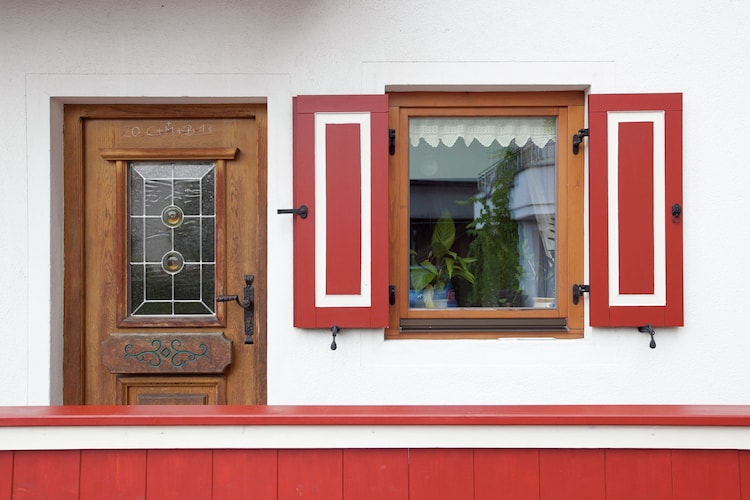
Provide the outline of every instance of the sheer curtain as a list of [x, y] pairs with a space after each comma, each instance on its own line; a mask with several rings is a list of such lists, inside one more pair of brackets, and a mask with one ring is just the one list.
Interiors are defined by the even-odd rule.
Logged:
[[476, 140], [484, 146], [490, 146], [495, 140], [502, 146], [507, 146], [514, 138], [517, 145], [521, 146], [527, 143], [530, 138], [534, 144], [541, 147], [556, 139], [556, 127], [554, 118], [542, 117], [474, 117], [446, 118], [420, 118], [410, 122], [410, 139], [411, 145], [416, 147], [423, 138], [430, 146], [437, 147], [439, 141], [449, 147], [453, 146], [459, 137], [463, 137], [467, 145]]

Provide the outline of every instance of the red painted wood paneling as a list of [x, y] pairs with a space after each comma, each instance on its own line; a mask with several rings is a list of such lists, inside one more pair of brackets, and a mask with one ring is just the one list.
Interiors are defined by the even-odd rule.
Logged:
[[354, 499], [486, 499], [490, 498], [589, 499], [730, 499], [750, 498], [750, 451], [724, 450], [652, 450], [530, 449], [526, 450], [454, 449], [386, 449], [312, 450], [182, 450], [25, 451], [0, 453], [0, 498], [153, 498]]
[[432, 500], [440, 498], [455, 500], [470, 499], [474, 498], [474, 492], [473, 449], [410, 449], [409, 454], [410, 467], [409, 480], [409, 500]]
[[502, 498], [518, 500], [539, 500], [539, 451], [535, 449], [476, 449], [474, 454], [475, 500], [488, 500]]
[[741, 490], [741, 497], [744, 499], [750, 499], [750, 451], [746, 450], [738, 451], [740, 476]]
[[361, 500], [408, 500], [409, 465], [409, 451], [405, 449], [349, 449], [343, 451], [343, 495], [344, 499]]
[[147, 455], [147, 467], [146, 490], [148, 498], [157, 498], [161, 500], [173, 499], [180, 500], [187, 498], [211, 498], [212, 486], [212, 450], [194, 450], [190, 449], [172, 450], [150, 450]]
[[244, 498], [256, 500], [275, 500], [277, 496], [277, 462], [278, 454], [277, 450], [214, 450], [213, 455], [213, 499], [223, 499]]
[[553, 449], [539, 450], [540, 500], [550, 499], [559, 500], [582, 500], [595, 499], [599, 500], [605, 498], [604, 451], [587, 449], [576, 450]]
[[674, 487], [674, 498], [682, 500], [723, 499], [735, 499], [740, 498], [740, 471], [738, 450], [673, 450], [672, 455], [672, 475]]
[[669, 450], [628, 450], [624, 449], [614, 450], [610, 449], [605, 451], [605, 464], [606, 496], [607, 500], [631, 500], [636, 499], [663, 500], [672, 500], [671, 454]]
[[326, 293], [332, 295], [361, 295], [361, 274], [371, 270], [362, 268], [361, 252], [362, 248], [362, 214], [361, 207], [362, 193], [360, 128], [359, 124], [329, 124], [326, 128], [326, 236]]
[[338, 500], [343, 498], [343, 486], [342, 482], [343, 468], [342, 449], [329, 449], [323, 450], [318, 449], [314, 450], [278, 450], [278, 500], [288, 500], [302, 498], [306, 500]]
[[12, 489], [13, 455], [14, 451], [0, 451], [0, 500], [11, 499]]
[[126, 500], [144, 498], [146, 494], [146, 475], [147, 467], [146, 460], [147, 454], [146, 450], [81, 450], [80, 499], [98, 500], [104, 498], [113, 500], [118, 499]]
[[13, 499], [33, 499], [52, 498], [56, 500], [79, 499], [80, 451], [76, 450], [59, 450], [57, 451], [18, 451], [14, 452], [13, 475]]
[[619, 263], [619, 290], [621, 294], [654, 294], [654, 191], [653, 176], [654, 172], [653, 151], [654, 145], [653, 124], [649, 122], [619, 123], [618, 176]]

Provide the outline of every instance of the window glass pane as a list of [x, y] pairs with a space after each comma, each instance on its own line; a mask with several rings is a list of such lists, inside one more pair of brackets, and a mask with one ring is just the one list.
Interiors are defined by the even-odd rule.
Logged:
[[129, 166], [129, 296], [129, 314], [135, 316], [148, 315], [169, 316], [192, 315], [213, 315], [215, 298], [215, 162], [131, 162]]
[[409, 125], [409, 156], [410, 204], [409, 245], [410, 307], [533, 308], [556, 308], [556, 117], [505, 117], [435, 118], [410, 118]]

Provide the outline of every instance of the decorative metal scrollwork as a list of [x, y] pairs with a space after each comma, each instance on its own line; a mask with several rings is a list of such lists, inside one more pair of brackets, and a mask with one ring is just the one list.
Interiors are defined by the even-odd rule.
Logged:
[[159, 367], [164, 361], [169, 361], [172, 366], [178, 368], [184, 367], [189, 361], [193, 361], [200, 357], [208, 358], [208, 346], [202, 342], [199, 346], [201, 352], [193, 352], [189, 350], [181, 349], [182, 343], [181, 339], [175, 339], [170, 342], [168, 346], [164, 345], [159, 339], [154, 339], [151, 343], [152, 349], [139, 352], [130, 352], [133, 347], [132, 343], [124, 346], [124, 358], [133, 358], [154, 368]]

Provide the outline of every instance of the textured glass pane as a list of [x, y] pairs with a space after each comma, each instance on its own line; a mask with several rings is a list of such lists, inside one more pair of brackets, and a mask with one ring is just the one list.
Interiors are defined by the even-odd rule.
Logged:
[[130, 266], [130, 310], [131, 312], [138, 308], [143, 302], [145, 298], [144, 292], [145, 266], [140, 264]]
[[174, 229], [174, 248], [182, 254], [186, 262], [199, 262], [201, 254], [200, 246], [202, 241], [200, 227], [200, 218], [194, 218], [186, 217], [181, 226]]
[[210, 310], [204, 305], [200, 302], [176, 302], [174, 305], [174, 315], [200, 315], [211, 314], [214, 312]]
[[172, 250], [172, 229], [168, 228], [162, 223], [161, 218], [147, 218], [145, 224], [145, 249], [146, 261], [151, 262], [161, 262], [162, 258], [166, 252]]
[[163, 210], [168, 206], [172, 205], [172, 181], [168, 179], [147, 179], [145, 183], [145, 211], [146, 215], [156, 215], [161, 216]]
[[137, 315], [172, 315], [172, 306], [171, 302], [147, 302], [142, 305], [135, 313]]
[[210, 264], [202, 265], [202, 296], [203, 302], [207, 304], [211, 309], [213, 311], [215, 300], [215, 265]]
[[172, 275], [165, 272], [160, 265], [146, 265], [146, 297], [147, 301], [158, 300], [172, 300]]
[[202, 258], [203, 262], [215, 262], [215, 242], [214, 219], [206, 217], [202, 219]]
[[215, 215], [215, 171], [211, 169], [202, 179], [202, 215]]
[[184, 266], [181, 272], [174, 275], [174, 300], [199, 300], [201, 297], [201, 272], [200, 265], [189, 264]]
[[174, 204], [182, 209], [185, 215], [200, 215], [201, 206], [200, 187], [200, 180], [175, 180], [174, 185]]
[[410, 307], [513, 307], [556, 308], [556, 119], [544, 117], [489, 118], [411, 118], [410, 123], [409, 171], [410, 175]]
[[132, 168], [130, 174], [130, 188], [129, 199], [130, 209], [129, 211], [130, 215], [143, 215], [144, 211], [144, 193], [145, 185], [143, 177]]
[[132, 217], [130, 220], [130, 262], [143, 262], [144, 256], [144, 221], [142, 218]]

